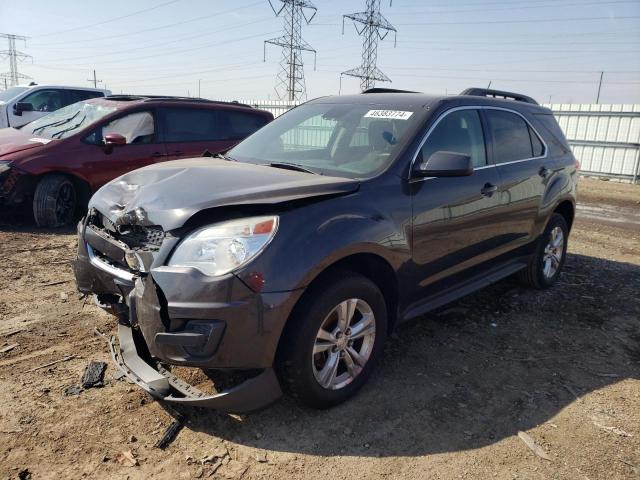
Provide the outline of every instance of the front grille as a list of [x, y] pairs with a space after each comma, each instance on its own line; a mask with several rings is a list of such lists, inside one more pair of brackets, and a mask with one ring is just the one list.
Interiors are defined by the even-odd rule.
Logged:
[[102, 231], [112, 238], [126, 245], [131, 249], [136, 250], [155, 251], [159, 249], [165, 237], [165, 233], [161, 226], [118, 225], [116, 226], [113, 222], [96, 210], [91, 210], [87, 224]]

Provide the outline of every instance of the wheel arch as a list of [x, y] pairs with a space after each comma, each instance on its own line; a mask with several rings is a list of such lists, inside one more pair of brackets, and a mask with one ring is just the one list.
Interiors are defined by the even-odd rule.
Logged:
[[563, 200], [556, 206], [553, 212], [562, 215], [566, 222], [570, 232], [575, 216], [575, 206], [572, 201], [568, 200]]
[[312, 291], [321, 287], [323, 283], [337, 277], [344, 272], [353, 272], [364, 276], [373, 282], [381, 291], [386, 302], [389, 332], [393, 329], [397, 319], [399, 296], [399, 289], [397, 275], [391, 264], [383, 257], [374, 253], [364, 252], [351, 254], [336, 260], [321, 271], [309, 282], [303, 293], [292, 310], [290, 318], [296, 309]]

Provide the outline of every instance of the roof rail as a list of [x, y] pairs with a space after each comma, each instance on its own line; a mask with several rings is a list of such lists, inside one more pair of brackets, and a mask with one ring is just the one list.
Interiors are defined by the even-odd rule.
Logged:
[[200, 98], [175, 96], [142, 95], [131, 95], [121, 94], [119, 95], [112, 95], [104, 97], [107, 99], [119, 101], [132, 101], [136, 100], [147, 101], [170, 101], [174, 100], [186, 102], [219, 104], [228, 105], [237, 105], [251, 108], [255, 108], [253, 106], [235, 101], [219, 101]]
[[480, 88], [469, 88], [465, 90], [459, 95], [479, 96], [508, 99], [537, 105], [539, 105], [537, 101], [530, 97], [525, 95], [504, 91]]
[[421, 93], [419, 92], [411, 91], [395, 89], [374, 87], [366, 90], [362, 92], [362, 94], [383, 93]]

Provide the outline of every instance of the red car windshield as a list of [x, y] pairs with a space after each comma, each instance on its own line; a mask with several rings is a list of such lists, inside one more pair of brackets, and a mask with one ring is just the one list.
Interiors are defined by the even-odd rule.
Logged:
[[51, 139], [61, 139], [72, 135], [92, 124], [96, 122], [105, 116], [115, 111], [117, 107], [111, 107], [103, 105], [84, 102], [79, 102], [58, 110], [42, 117], [22, 127], [22, 130], [29, 132], [34, 135]]

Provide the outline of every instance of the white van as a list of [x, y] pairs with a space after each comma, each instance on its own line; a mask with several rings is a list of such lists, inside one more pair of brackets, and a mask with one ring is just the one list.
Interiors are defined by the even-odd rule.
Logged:
[[12, 87], [0, 92], [0, 128], [12, 127], [18, 128], [51, 112], [73, 103], [91, 98], [102, 97], [112, 94], [108, 90], [80, 87], [32, 84]]

